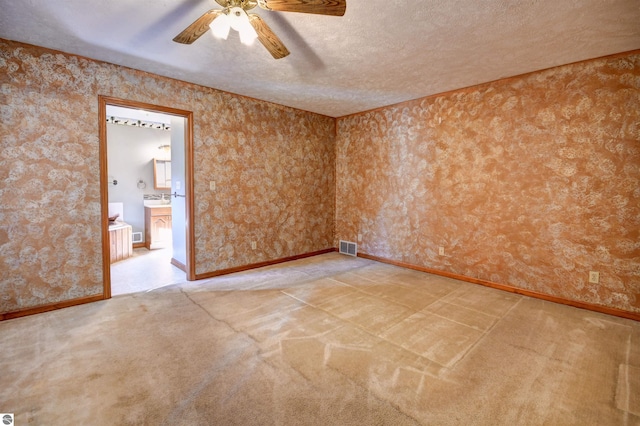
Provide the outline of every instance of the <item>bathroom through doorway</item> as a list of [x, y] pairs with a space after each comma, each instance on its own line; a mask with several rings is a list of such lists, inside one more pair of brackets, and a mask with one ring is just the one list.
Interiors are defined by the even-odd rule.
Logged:
[[193, 235], [191, 230], [193, 170], [192, 161], [192, 112], [106, 97], [100, 97], [100, 142], [101, 200], [103, 239], [104, 299], [119, 294], [148, 290], [193, 279], [195, 275], [192, 258]]

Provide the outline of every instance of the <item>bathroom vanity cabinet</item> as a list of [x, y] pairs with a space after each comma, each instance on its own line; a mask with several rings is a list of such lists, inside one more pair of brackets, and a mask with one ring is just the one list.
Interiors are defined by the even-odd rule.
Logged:
[[145, 206], [145, 245], [148, 250], [171, 247], [172, 240], [171, 236], [172, 228], [172, 217], [171, 206]]

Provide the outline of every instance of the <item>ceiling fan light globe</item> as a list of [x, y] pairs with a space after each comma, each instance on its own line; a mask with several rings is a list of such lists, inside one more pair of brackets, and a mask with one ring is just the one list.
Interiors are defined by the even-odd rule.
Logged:
[[245, 10], [240, 7], [231, 7], [227, 15], [230, 27], [239, 33], [241, 43], [245, 45], [252, 45], [257, 37], [257, 33], [251, 24], [248, 16]]
[[245, 25], [239, 30], [240, 40], [242, 44], [249, 46], [253, 44], [258, 36], [256, 31], [251, 25], [247, 19], [246, 25]]
[[225, 14], [221, 14], [218, 18], [214, 19], [212, 23], [210, 24], [210, 28], [214, 37], [218, 39], [222, 39], [227, 40], [228, 36], [231, 27], [230, 18]]
[[248, 17], [246, 13], [241, 7], [237, 7], [230, 8], [227, 16], [231, 27], [232, 28], [237, 31], [240, 32], [245, 22], [248, 22]]
[[240, 35], [240, 39], [241, 43], [245, 45], [250, 46], [254, 43], [257, 37], [257, 36], [252, 35], [248, 35], [244, 34], [241, 32]]

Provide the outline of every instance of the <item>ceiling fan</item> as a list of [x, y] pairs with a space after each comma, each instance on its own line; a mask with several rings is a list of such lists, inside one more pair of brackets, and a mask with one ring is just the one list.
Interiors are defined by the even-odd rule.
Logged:
[[185, 44], [191, 44], [210, 29], [216, 37], [226, 39], [230, 28], [239, 32], [241, 41], [245, 44], [250, 44], [257, 38], [276, 60], [285, 57], [290, 53], [283, 43], [260, 17], [256, 13], [246, 13], [257, 6], [268, 11], [298, 12], [324, 15], [343, 16], [346, 10], [346, 0], [214, 0], [225, 9], [212, 9], [206, 12], [175, 37], [173, 41]]

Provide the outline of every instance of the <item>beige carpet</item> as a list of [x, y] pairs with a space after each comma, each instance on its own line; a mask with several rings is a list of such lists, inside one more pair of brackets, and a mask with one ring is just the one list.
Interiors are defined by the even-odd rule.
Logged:
[[16, 425], [539, 425], [640, 425], [640, 323], [550, 303], [461, 282], [333, 253], [252, 271], [169, 287], [0, 323], [0, 412], [16, 413]]

